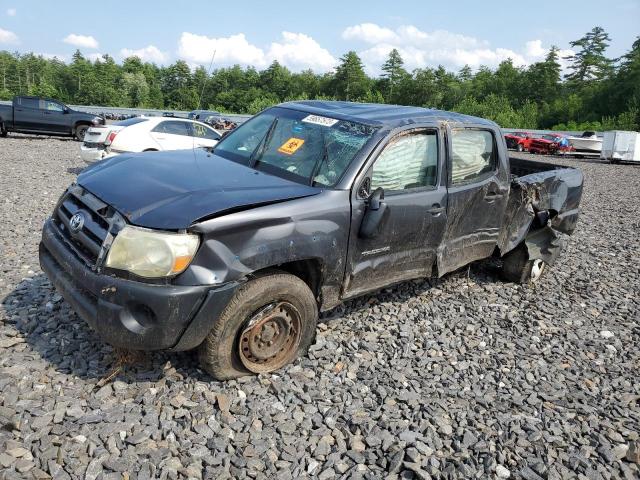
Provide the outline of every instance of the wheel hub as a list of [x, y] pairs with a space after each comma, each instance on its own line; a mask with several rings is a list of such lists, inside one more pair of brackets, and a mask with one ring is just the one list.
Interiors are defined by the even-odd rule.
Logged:
[[544, 261], [540, 259], [537, 259], [533, 261], [531, 269], [531, 280], [532, 282], [536, 282], [541, 276], [544, 270], [545, 265]]
[[244, 366], [249, 370], [256, 373], [262, 373], [276, 370], [290, 361], [295, 355], [299, 345], [301, 328], [300, 316], [296, 308], [288, 302], [282, 302], [275, 305], [269, 306], [258, 311], [246, 324], [239, 338], [239, 348], [240, 358]]

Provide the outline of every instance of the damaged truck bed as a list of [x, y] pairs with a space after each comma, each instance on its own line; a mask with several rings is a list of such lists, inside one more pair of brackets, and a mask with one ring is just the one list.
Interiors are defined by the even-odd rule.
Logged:
[[344, 300], [409, 279], [444, 275], [479, 259], [501, 257], [505, 279], [525, 283], [537, 282], [561, 252], [563, 237], [576, 229], [583, 180], [580, 170], [509, 158], [500, 128], [493, 122], [464, 115], [420, 108], [340, 102], [308, 101], [287, 103], [265, 110], [230, 133], [212, 150], [136, 154], [111, 158], [88, 167], [60, 199], [51, 218], [45, 223], [40, 250], [41, 267], [72, 307], [107, 341], [118, 347], [145, 350], [198, 348], [203, 368], [219, 379], [276, 370], [304, 353], [313, 340], [319, 311], [333, 308]]

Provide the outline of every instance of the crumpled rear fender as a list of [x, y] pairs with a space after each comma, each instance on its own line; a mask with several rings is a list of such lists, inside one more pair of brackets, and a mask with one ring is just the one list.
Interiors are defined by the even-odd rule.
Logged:
[[581, 170], [570, 168], [558, 168], [517, 177], [512, 182], [511, 189], [502, 232], [498, 244], [499, 251], [502, 256], [525, 241], [531, 259], [539, 258], [550, 264], [555, 261], [563, 245], [562, 234], [571, 235], [575, 230], [579, 215], [579, 207], [583, 186], [583, 176]]

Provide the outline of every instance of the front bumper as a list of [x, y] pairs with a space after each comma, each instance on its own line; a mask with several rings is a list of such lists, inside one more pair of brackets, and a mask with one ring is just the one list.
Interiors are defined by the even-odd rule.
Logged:
[[44, 225], [39, 252], [41, 267], [55, 287], [79, 316], [83, 319], [106, 341], [116, 347], [137, 350], [190, 350], [201, 343], [235, 292], [239, 284], [234, 282], [219, 286], [186, 286], [149, 284], [120, 278], [94, 272], [69, 249], [49, 218]]

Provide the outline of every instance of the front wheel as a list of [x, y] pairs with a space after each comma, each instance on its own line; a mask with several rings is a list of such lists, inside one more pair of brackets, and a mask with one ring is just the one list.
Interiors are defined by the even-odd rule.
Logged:
[[516, 148], [517, 151], [520, 152], [524, 152], [524, 150], [525, 150], [523, 145], [522, 144], [518, 144]]
[[314, 339], [318, 313], [317, 303], [309, 287], [299, 278], [286, 273], [276, 271], [271, 274], [253, 279], [239, 288], [199, 348], [199, 356], [202, 367], [215, 378], [221, 380], [235, 378], [253, 373], [268, 373], [276, 370], [305, 354]]
[[530, 259], [525, 245], [521, 245], [506, 255], [503, 260], [502, 272], [505, 279], [512, 282], [523, 284], [529, 284], [536, 283], [542, 276], [546, 270], [547, 264], [541, 259]]
[[89, 127], [85, 125], [81, 125], [76, 128], [75, 134], [75, 138], [79, 141], [84, 141], [85, 134]]

